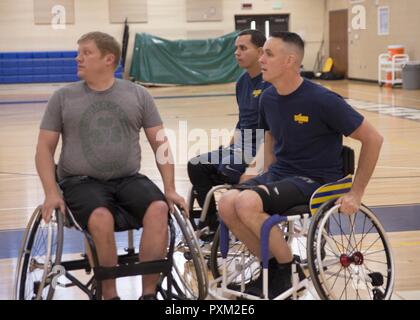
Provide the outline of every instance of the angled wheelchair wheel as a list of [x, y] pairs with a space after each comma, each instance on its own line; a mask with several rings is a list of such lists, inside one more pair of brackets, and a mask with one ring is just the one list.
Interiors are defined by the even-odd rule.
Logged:
[[201, 252], [199, 243], [195, 235], [194, 230], [189, 220], [176, 208], [172, 214], [173, 223], [175, 230], [175, 241], [173, 259], [173, 265], [172, 269], [173, 283], [172, 295], [174, 299], [186, 299], [190, 300], [205, 299], [208, 292], [208, 286], [207, 267]]
[[[260, 265], [257, 258], [248, 250], [244, 244], [234, 238], [234, 237], [231, 233], [227, 261], [227, 267], [237, 269], [235, 266], [241, 263], [240, 260], [242, 257], [248, 266], [248, 270], [244, 273], [248, 275], [249, 280], [253, 279], [259, 275], [260, 269]], [[286, 221], [278, 226], [284, 234], [286, 240], [292, 248], [293, 255], [294, 254], [302, 259], [306, 259], [306, 236], [304, 242], [303, 237], [294, 235], [298, 232], [301, 232], [303, 227], [299, 222], [290, 222]], [[209, 264], [212, 275], [215, 280], [221, 276], [222, 260], [220, 250], [220, 226], [215, 234], [211, 249], [211, 253], [209, 261]]]
[[55, 274], [53, 268], [60, 264], [63, 246], [63, 215], [56, 210], [53, 214], [50, 224], [45, 224], [42, 219], [41, 206], [38, 206], [32, 215], [24, 233], [18, 258], [15, 278], [14, 295], [14, 299], [23, 300], [49, 300], [53, 298], [54, 291], [53, 280]]
[[201, 214], [201, 209], [198, 205], [196, 200], [197, 196], [197, 194], [195, 190], [194, 190], [192, 186], [191, 189], [188, 195], [187, 199], [188, 207], [190, 211], [189, 219], [192, 226], [194, 230], [198, 230], [198, 220]]
[[307, 250], [306, 246], [307, 242], [307, 227], [303, 224], [302, 220], [296, 219], [297, 220], [288, 221], [281, 223], [279, 226], [283, 233], [288, 244], [291, 249], [293, 255], [303, 268], [307, 266]]
[[338, 206], [334, 206], [335, 199], [323, 204], [316, 213], [309, 229], [307, 246], [308, 262], [309, 269], [314, 286], [321, 299], [354, 300], [377, 300], [390, 299], [393, 291], [395, 273], [393, 255], [385, 232], [380, 222], [370, 209], [363, 205], [355, 215], [346, 215], [338, 212]]
[[[242, 282], [246, 283], [258, 277], [260, 273], [260, 264], [258, 260], [247, 248], [243, 243], [238, 240], [230, 233], [229, 245], [229, 249], [226, 261], [227, 271], [228, 272], [227, 277], [244, 267], [243, 272], [244, 278], [241, 274], [235, 277], [228, 283], [233, 286], [239, 286]], [[213, 240], [209, 262], [211, 272], [214, 279], [216, 279], [222, 276], [222, 259], [220, 251], [220, 226], [216, 232]]]

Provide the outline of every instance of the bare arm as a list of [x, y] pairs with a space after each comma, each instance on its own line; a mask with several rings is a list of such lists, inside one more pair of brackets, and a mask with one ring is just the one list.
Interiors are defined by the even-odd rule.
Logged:
[[178, 205], [188, 214], [188, 209], [185, 201], [182, 197], [178, 195], [175, 188], [174, 173], [174, 161], [170, 146], [163, 127], [162, 124], [158, 126], [145, 129], [146, 136], [154, 152], [157, 166], [162, 178], [164, 186], [164, 192], [171, 210], [174, 203]]
[[65, 212], [64, 202], [57, 188], [55, 177], [55, 170], [54, 155], [59, 139], [60, 134], [57, 132], [45, 130], [41, 129], [39, 133], [35, 159], [36, 167], [38, 173], [42, 183], [45, 195], [45, 198], [42, 210], [43, 219], [47, 222], [50, 220], [53, 210], [60, 207], [61, 213]]
[[352, 138], [358, 140], [362, 143], [357, 169], [352, 187], [349, 193], [338, 199], [337, 203], [341, 203], [340, 211], [347, 214], [351, 214], [356, 212], [360, 206], [362, 197], [375, 168], [383, 141], [383, 137], [379, 133], [367, 120], [364, 120], [360, 126], [349, 136]]

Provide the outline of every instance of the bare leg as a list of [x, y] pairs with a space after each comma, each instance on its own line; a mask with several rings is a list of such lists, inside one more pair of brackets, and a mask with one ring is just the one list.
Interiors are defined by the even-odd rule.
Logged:
[[[106, 208], [100, 207], [93, 211], [89, 218], [88, 225], [88, 229], [93, 238], [97, 252], [100, 265], [106, 267], [117, 266], [117, 255], [114, 231], [114, 220], [110, 211]], [[116, 283], [116, 279], [111, 279], [102, 281], [102, 295], [105, 300], [117, 296]]]
[[[261, 198], [255, 191], [249, 190], [245, 190], [236, 197], [235, 204], [235, 208], [239, 218], [242, 221], [258, 240], [257, 241], [258, 245], [260, 245], [260, 234], [262, 225], [270, 216], [263, 212], [263, 204]], [[283, 233], [277, 227], [271, 229], [269, 240], [269, 246], [271, 254], [274, 255], [279, 263], [287, 263], [293, 260], [291, 251], [286, 241], [285, 241]], [[255, 238], [245, 237], [241, 239], [248, 248], [252, 248]], [[259, 186], [267, 190], [264, 186]], [[258, 257], [262, 257], [259, 254]]]
[[255, 255], [259, 257], [260, 255], [260, 250], [259, 239], [247, 225], [241, 220], [235, 207], [235, 200], [240, 194], [240, 190], [231, 190], [226, 192], [219, 201], [219, 212], [220, 216], [223, 221], [234, 235], [245, 244], [250, 251]]
[[[143, 219], [143, 229], [140, 246], [139, 261], [143, 262], [157, 260], [164, 258], [166, 255], [168, 239], [168, 213], [169, 209], [165, 201], [155, 201], [151, 203], [146, 212]], [[159, 274], [148, 275], [142, 276], [143, 290], [143, 295], [150, 294], [154, 294], [156, 291], [156, 285], [159, 278]]]

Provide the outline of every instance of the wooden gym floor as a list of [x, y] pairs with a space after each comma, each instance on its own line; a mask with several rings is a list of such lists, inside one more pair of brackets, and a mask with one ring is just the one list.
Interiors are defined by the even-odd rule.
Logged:
[[[364, 203], [384, 212], [385, 224], [393, 249], [396, 262], [396, 274], [395, 299], [420, 299], [420, 133], [420, 90], [408, 91], [400, 89], [380, 88], [375, 84], [347, 81], [321, 82], [330, 89], [342, 95], [374, 125], [384, 136], [385, 140], [377, 167], [364, 198]], [[13, 235], [20, 234], [35, 207], [43, 202], [43, 191], [35, 170], [34, 157], [39, 124], [49, 96], [63, 84], [37, 84], [33, 85], [0, 85], [0, 238], [0, 299], [10, 299], [15, 262], [20, 239]], [[166, 128], [172, 131], [178, 142], [180, 133], [186, 125], [189, 133], [192, 129], [201, 128], [210, 133], [210, 129], [231, 129], [236, 125], [237, 109], [234, 93], [234, 84], [222, 85], [148, 88], [155, 98]], [[161, 187], [160, 177], [155, 165], [151, 150], [142, 134], [141, 139], [143, 156], [141, 172], [147, 175]], [[189, 155], [182, 153], [176, 148], [176, 182], [179, 193], [186, 196], [189, 186], [186, 170], [186, 161]], [[120, 289], [122, 298], [134, 299], [139, 296], [138, 282], [124, 280]], [[83, 298], [77, 293], [60, 293], [59, 298], [64, 299]], [[360, 147], [358, 143], [345, 139], [345, 143], [353, 147], [358, 155]], [[197, 142], [190, 140], [189, 147]]]

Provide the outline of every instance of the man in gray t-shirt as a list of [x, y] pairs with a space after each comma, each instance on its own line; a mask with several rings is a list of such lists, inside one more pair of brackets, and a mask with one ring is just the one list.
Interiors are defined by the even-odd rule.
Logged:
[[[107, 34], [99, 32], [91, 32], [78, 39], [78, 76], [84, 80], [67, 86], [55, 92], [50, 99], [41, 123], [36, 156], [36, 165], [45, 193], [45, 199], [42, 211], [43, 219], [48, 222], [55, 207], [65, 212], [64, 200], [57, 189], [55, 174], [56, 173], [67, 205], [70, 209], [79, 225], [90, 232], [93, 238], [101, 266], [117, 266], [117, 257], [114, 231], [122, 228], [122, 221], [130, 221], [132, 226], [136, 228], [143, 227], [139, 258], [141, 262], [161, 259], [166, 255], [168, 211], [175, 203], [187, 211], [187, 207], [183, 198], [176, 193], [174, 179], [174, 167], [171, 162], [156, 158], [156, 162], [162, 177], [165, 193], [161, 192], [158, 187], [145, 176], [139, 173], [141, 156], [139, 136], [142, 127], [156, 156], [157, 150], [161, 146], [170, 152], [168, 159], [172, 159], [167, 138], [157, 140], [157, 136], [163, 129], [162, 121], [152, 98], [145, 88], [126, 81], [114, 78], [114, 73], [119, 61], [120, 47], [114, 38]], [[143, 286], [142, 299], [156, 299], [156, 284], [160, 275], [142, 276]], [[102, 281], [102, 291], [104, 299], [119, 299], [117, 293], [114, 279]], [[54, 154], [61, 134], [62, 146], [57, 172], [55, 172]]]
[[63, 146], [58, 166], [58, 178], [62, 179], [71, 176], [85, 175], [102, 180], [107, 180], [134, 175], [139, 171], [141, 154], [139, 139], [139, 132], [142, 127], [146, 129], [161, 126], [162, 121], [151, 96], [145, 88], [124, 80], [116, 79], [111, 87], [103, 91], [92, 90], [84, 81], [74, 83], [56, 91], [50, 99], [41, 124], [41, 129], [51, 131], [63, 133]]

